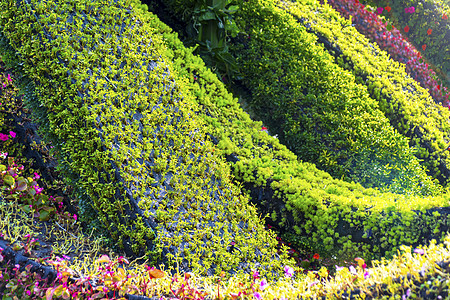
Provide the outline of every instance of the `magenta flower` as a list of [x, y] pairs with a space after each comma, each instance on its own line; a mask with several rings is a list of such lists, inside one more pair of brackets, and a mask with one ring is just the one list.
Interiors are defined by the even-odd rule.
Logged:
[[13, 139], [14, 138], [16, 137], [16, 133], [12, 131], [9, 131], [9, 133]]
[[7, 141], [9, 139], [8, 135], [0, 133], [0, 140], [3, 141]]
[[7, 80], [10, 82], [12, 82], [12, 78], [11, 80], [10, 74], [7, 75]]
[[77, 215], [75, 213], [73, 216], [76, 222], [77, 218]]
[[34, 188], [36, 192], [36, 194], [40, 194], [43, 190], [43, 188], [41, 188], [37, 185], [35, 186], [34, 187]]
[[370, 276], [369, 272], [366, 271], [364, 274], [364, 279], [368, 279]]
[[40, 175], [38, 173], [34, 172], [34, 179], [37, 179], [35, 180], [40, 179]]
[[291, 267], [286, 265], [284, 268], [285, 274], [285, 276], [290, 278], [291, 277], [292, 277], [294, 273], [294, 269]]
[[376, 11], [376, 12], [378, 15], [382, 14], [383, 10], [384, 10], [383, 7], [378, 7]]
[[254, 279], [259, 278], [259, 274], [257, 270], [256, 270], [254, 271], [253, 272], [253, 277]]
[[256, 291], [253, 295], [257, 300], [261, 300], [262, 299], [261, 295], [257, 292]]

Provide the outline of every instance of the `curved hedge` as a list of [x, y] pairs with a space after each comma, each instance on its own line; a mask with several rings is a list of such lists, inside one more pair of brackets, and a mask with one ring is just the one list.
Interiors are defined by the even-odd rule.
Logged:
[[[394, 130], [364, 86], [356, 82], [353, 74], [334, 64], [334, 58], [321, 46], [316, 44], [316, 36], [309, 33], [291, 17], [280, 10], [266, 8], [276, 2], [268, 1], [267, 3], [255, 5], [248, 2], [242, 4], [241, 9], [236, 15], [236, 20], [251, 38], [243, 40], [232, 50], [245, 73], [243, 81], [252, 93], [251, 108], [261, 117], [271, 130], [279, 135], [280, 141], [303, 160], [312, 162], [335, 177], [362, 183], [365, 187], [378, 187], [384, 190], [401, 193], [413, 192], [427, 195], [436, 193], [437, 188], [431, 184], [408, 145], [407, 140]], [[259, 5], [266, 5], [261, 11], [256, 10]]]
[[28, 2], [2, 1], [0, 7], [1, 44], [9, 63], [24, 74], [20, 80], [27, 104], [32, 110], [46, 138], [52, 140], [66, 183], [76, 187], [83, 221], [92, 222], [92, 227], [103, 227], [114, 242], [129, 255], [145, 255], [155, 261], [178, 265], [184, 271], [194, 270], [200, 274], [211, 274], [223, 270], [233, 273], [250, 270], [256, 266], [273, 275], [282, 270], [282, 263], [287, 261], [276, 253], [276, 240], [272, 233], [266, 232], [253, 206], [248, 204], [248, 198], [230, 181], [229, 168], [211, 149], [213, 145], [205, 137], [203, 122], [194, 113], [195, 106], [185, 82], [173, 72], [172, 65], [165, 54], [164, 43], [157, 33], [127, 1], [77, 1], [76, 5], [70, 1], [43, 1], [36, 0]]
[[[343, 18], [333, 9], [328, 5], [322, 5], [317, 1], [305, 1], [278, 3], [312, 32], [320, 36], [319, 40], [335, 58], [336, 62], [346, 69], [352, 71], [359, 83], [366, 85], [371, 96], [379, 101], [381, 109], [389, 119], [393, 127], [410, 139], [410, 145], [418, 148], [417, 156], [423, 160], [431, 175], [439, 180], [442, 185], [447, 185], [450, 178], [450, 153], [448, 149], [450, 141], [450, 113], [448, 109], [434, 103], [428, 92], [406, 74], [404, 66], [390, 59], [388, 55], [375, 44], [371, 43], [354, 29], [349, 21]], [[310, 13], [311, 9], [316, 13]]]
[[[280, 229], [295, 235], [299, 242], [308, 244], [312, 250], [326, 256], [333, 255], [370, 258], [395, 254], [398, 246], [402, 244], [415, 245], [433, 239], [441, 240], [449, 228], [448, 217], [449, 210], [441, 207], [447, 206], [450, 199], [448, 195], [433, 197], [419, 197], [380, 192], [374, 189], [365, 189], [360, 184], [350, 183], [332, 178], [328, 173], [318, 170], [314, 165], [298, 161], [297, 157], [276, 139], [261, 130], [261, 122], [255, 122], [241, 109], [237, 99], [228, 92], [222, 82], [204, 64], [200, 58], [192, 55], [192, 49], [186, 49], [175, 33], [167, 26], [162, 25], [152, 14], [147, 14], [147, 19], [159, 32], [167, 47], [167, 56], [171, 58], [179, 75], [189, 79], [189, 85], [199, 106], [198, 116], [205, 121], [205, 128], [210, 134], [215, 146], [214, 151], [222, 154], [227, 160], [233, 171], [235, 178], [248, 192], [253, 203], [258, 204], [260, 214], [271, 217], [268, 221]], [[289, 18], [296, 23], [286, 12], [262, 1], [249, 1], [247, 7], [253, 7], [257, 11], [268, 11]], [[298, 247], [299, 243], [293, 241], [293, 245]]]

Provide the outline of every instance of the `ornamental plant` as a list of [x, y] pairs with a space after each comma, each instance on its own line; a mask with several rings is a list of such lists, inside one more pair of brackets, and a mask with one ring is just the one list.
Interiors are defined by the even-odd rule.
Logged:
[[[351, 1], [330, 0], [326, 2], [342, 15], [347, 18], [351, 17], [352, 23], [357, 30], [389, 54], [392, 59], [405, 64], [406, 72], [419, 83], [423, 88], [427, 89], [436, 103], [439, 103], [446, 107], [449, 107], [450, 90], [447, 82], [441, 80], [432, 68], [423, 58], [422, 53], [413, 46], [401, 32], [409, 33], [410, 27], [407, 25], [401, 30], [392, 25], [390, 26], [380, 18], [380, 14], [376, 14], [368, 10], [359, 0]], [[382, 16], [389, 14], [391, 8], [387, 5], [382, 12]], [[432, 34], [431, 27], [426, 33]]]
[[[450, 8], [448, 1], [436, 0], [415, 1], [413, 0], [394, 0], [384, 1], [377, 0], [373, 1], [361, 1], [365, 4], [367, 3], [375, 7], [382, 7], [389, 6], [391, 9], [389, 13], [389, 19], [399, 30], [406, 29], [403, 33], [411, 44], [417, 49], [421, 49], [422, 56], [434, 66], [434, 69], [442, 81], [447, 81], [447, 86], [450, 81], [450, 60], [449, 62], [450, 52], [449, 44], [450, 36], [450, 22], [448, 18], [450, 15]], [[432, 33], [428, 35], [430, 28]]]

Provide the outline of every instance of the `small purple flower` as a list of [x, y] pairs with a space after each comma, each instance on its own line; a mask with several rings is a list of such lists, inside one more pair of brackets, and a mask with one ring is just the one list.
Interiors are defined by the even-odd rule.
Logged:
[[34, 172], [34, 179], [37, 179], [35, 180], [40, 179], [40, 175], [38, 173]]
[[350, 273], [355, 274], [353, 275], [357, 275], [357, 272], [355, 268], [353, 267], [355, 266], [350, 266], [349, 269]]
[[11, 80], [10, 74], [7, 75], [7, 80], [10, 82], [12, 82], [12, 78]]
[[368, 279], [370, 276], [369, 272], [366, 271], [364, 274], [364, 279]]
[[294, 273], [294, 269], [291, 267], [286, 265], [284, 268], [285, 274], [285, 276], [290, 278], [291, 277], [292, 277]]
[[10, 136], [13, 138], [17, 137], [16, 136], [16, 133], [12, 131], [9, 131]]
[[253, 295], [257, 300], [261, 300], [262, 299], [261, 295], [257, 292], [256, 291]]
[[416, 253], [422, 255], [426, 252], [422, 249], [420, 249], [416, 248], [415, 250], [414, 248], [414, 253]]

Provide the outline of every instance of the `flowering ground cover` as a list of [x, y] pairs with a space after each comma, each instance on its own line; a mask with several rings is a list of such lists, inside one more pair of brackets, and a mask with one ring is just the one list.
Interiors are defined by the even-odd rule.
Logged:
[[[376, 13], [367, 10], [364, 5], [357, 0], [353, 1], [330, 0], [326, 2], [347, 18], [352, 17], [352, 23], [359, 32], [363, 34], [373, 42], [378, 44], [380, 48], [390, 54], [390, 57], [399, 62], [405, 64], [407, 73], [417, 81], [419, 82], [421, 86], [428, 90], [430, 94], [436, 102], [441, 104], [446, 107], [450, 105], [449, 101], [450, 91], [448, 83], [439, 79], [436, 73], [426, 61], [422, 58], [423, 49], [418, 50], [411, 44], [403, 34], [411, 31], [408, 25], [401, 29], [397, 29], [394, 25], [389, 31], [385, 22], [378, 15], [387, 15], [392, 9], [388, 6], [378, 8]], [[432, 29], [428, 29], [426, 33], [432, 34]], [[409, 7], [408, 13], [412, 9]]]
[[[395, 25], [408, 39], [409, 42], [414, 45], [431, 64], [442, 80], [446, 80], [448, 85], [450, 82], [450, 50], [449, 46], [450, 36], [450, 20], [449, 22], [450, 9], [449, 2], [444, 0], [426, 0], [422, 1], [402, 0], [391, 0], [389, 1], [379, 0], [360, 1], [369, 4], [384, 16], [388, 17], [387, 20], [391, 25]], [[384, 8], [389, 7], [389, 12]]]

